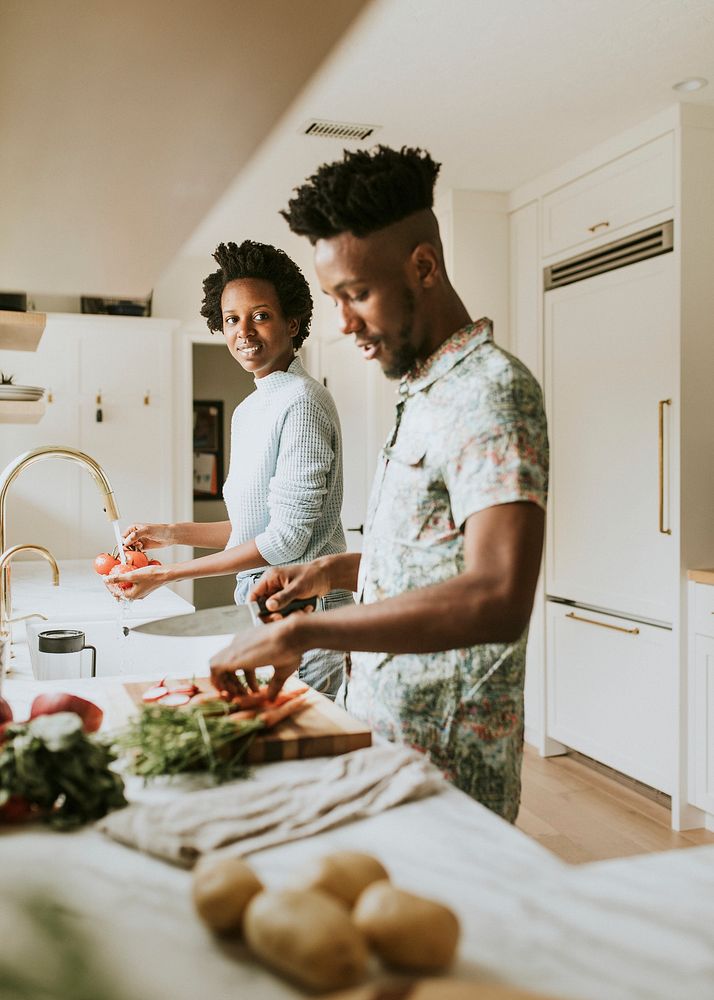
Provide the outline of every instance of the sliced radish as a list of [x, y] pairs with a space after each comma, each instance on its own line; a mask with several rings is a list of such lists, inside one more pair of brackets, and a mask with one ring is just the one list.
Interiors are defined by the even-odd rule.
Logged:
[[149, 703], [158, 701], [164, 697], [169, 693], [168, 688], [162, 685], [158, 685], [148, 689], [143, 693], [142, 698], [143, 701]]
[[172, 686], [169, 690], [174, 693], [186, 694], [191, 697], [199, 693], [200, 689], [197, 685], [191, 683], [177, 686]]
[[181, 693], [177, 691], [170, 691], [160, 698], [160, 703], [162, 706], [173, 707], [178, 707], [187, 704], [190, 700], [190, 696], [185, 693]]

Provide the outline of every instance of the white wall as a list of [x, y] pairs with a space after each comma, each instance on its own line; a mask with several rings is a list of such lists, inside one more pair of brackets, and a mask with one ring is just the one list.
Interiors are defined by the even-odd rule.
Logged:
[[435, 206], [435, 212], [440, 224], [446, 266], [453, 285], [474, 321], [486, 315], [493, 321], [495, 340], [499, 345], [509, 349], [509, 252], [508, 196], [500, 193], [459, 190], [449, 190], [439, 197]]

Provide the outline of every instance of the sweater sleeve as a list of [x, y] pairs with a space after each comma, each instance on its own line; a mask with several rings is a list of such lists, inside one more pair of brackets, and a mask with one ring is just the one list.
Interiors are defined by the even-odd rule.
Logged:
[[308, 547], [315, 524], [321, 513], [327, 490], [327, 478], [335, 458], [334, 445], [335, 429], [328, 415], [316, 400], [308, 397], [300, 397], [292, 403], [286, 412], [280, 434], [275, 472], [269, 483], [268, 496], [269, 521], [266, 529], [256, 537], [255, 544], [263, 557], [270, 565], [278, 565], [300, 559]]

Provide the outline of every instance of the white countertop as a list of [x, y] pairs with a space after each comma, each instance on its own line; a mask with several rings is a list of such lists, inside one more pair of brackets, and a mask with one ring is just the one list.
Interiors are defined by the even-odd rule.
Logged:
[[[68, 560], [59, 562], [60, 578], [59, 587], [52, 586], [51, 567], [44, 561], [13, 561], [11, 572], [12, 579], [13, 617], [39, 612], [47, 616], [48, 620], [55, 621], [76, 617], [83, 622], [94, 620], [109, 620], [116, 617], [119, 603], [108, 591], [102, 578], [93, 569], [92, 560]], [[167, 587], [161, 587], [140, 601], [125, 603], [125, 618], [145, 620], [192, 611], [194, 607]]]
[[[454, 975], [476, 981], [499, 981], [574, 1000], [710, 1000], [714, 993], [714, 845], [573, 867], [560, 861], [535, 842], [450, 786], [444, 793], [308, 839], [259, 853], [248, 859], [265, 883], [278, 888], [309, 858], [337, 849], [369, 850], [381, 859], [398, 885], [445, 902], [458, 913], [464, 932]], [[304, 995], [254, 962], [239, 945], [227, 945], [213, 938], [196, 919], [189, 897], [190, 873], [114, 843], [91, 829], [62, 835], [38, 829], [6, 834], [0, 840], [0, 862], [4, 893], [8, 882], [26, 885], [34, 874], [43, 887], [56, 882], [71, 898], [70, 909], [82, 915], [101, 945], [101, 953], [133, 996], [148, 1000], [237, 1000], [280, 1000]], [[65, 687], [91, 696], [106, 709], [109, 724], [121, 714], [125, 692], [116, 681], [77, 681]], [[255, 780], [296, 773], [311, 762], [296, 761], [256, 768]], [[7, 693], [17, 715], [33, 694], [33, 685], [17, 679]], [[154, 798], [168, 793], [134, 788], [132, 796]], [[14, 943], [0, 939], [0, 955]]]
[[117, 601], [107, 590], [102, 578], [95, 573], [90, 559], [59, 562], [60, 582], [58, 587], [53, 587], [50, 568], [43, 560], [12, 563], [12, 580], [13, 618], [40, 613], [46, 618], [17, 622], [13, 626], [13, 651], [8, 677], [33, 677], [28, 646], [28, 630], [57, 627], [76, 628], [85, 631], [86, 641], [97, 648], [97, 674], [135, 674], [159, 677], [161, 668], [166, 665], [165, 673], [170, 676], [183, 676], [205, 671], [210, 656], [226, 644], [225, 637], [193, 638], [185, 639], [125, 634], [124, 629], [150, 620], [194, 612], [193, 605], [166, 587], [161, 587], [140, 601]]

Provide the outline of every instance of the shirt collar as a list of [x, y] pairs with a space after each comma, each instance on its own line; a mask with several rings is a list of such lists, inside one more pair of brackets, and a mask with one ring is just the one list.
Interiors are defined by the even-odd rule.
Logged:
[[460, 329], [441, 344], [437, 350], [424, 361], [418, 364], [401, 380], [399, 388], [400, 395], [411, 396], [424, 389], [447, 373], [465, 357], [475, 349], [485, 343], [493, 341], [493, 328], [491, 320], [485, 317]]
[[271, 393], [275, 390], [279, 389], [287, 383], [291, 381], [294, 375], [304, 376], [306, 373], [298, 357], [296, 355], [286, 371], [276, 371], [260, 378], [254, 378], [254, 383], [257, 390]]

